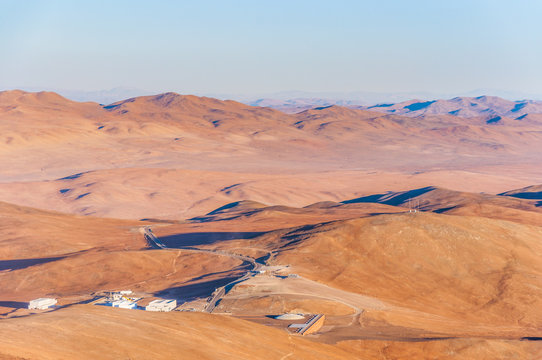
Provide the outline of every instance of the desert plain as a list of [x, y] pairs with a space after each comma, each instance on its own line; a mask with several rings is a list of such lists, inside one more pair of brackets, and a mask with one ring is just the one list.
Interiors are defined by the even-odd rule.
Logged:
[[[516, 104], [494, 97], [464, 98], [433, 102], [410, 102], [382, 107], [342, 107], [337, 105], [293, 110], [251, 106], [237, 102], [170, 93], [132, 98], [110, 104], [73, 102], [53, 92], [0, 91], [0, 359], [174, 359], [540, 359], [542, 354], [542, 111], [539, 103]], [[128, 289], [146, 298], [176, 299], [179, 306], [175, 311], [155, 313], [96, 305], [104, 293]], [[323, 327], [303, 337], [287, 327], [294, 322], [274, 318], [282, 314], [326, 315]], [[54, 296], [59, 306], [41, 311], [27, 310], [28, 300]]]

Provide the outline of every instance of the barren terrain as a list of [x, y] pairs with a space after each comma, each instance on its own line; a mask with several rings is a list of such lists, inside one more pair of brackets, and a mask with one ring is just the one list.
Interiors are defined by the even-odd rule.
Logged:
[[[182, 353], [184, 358], [339, 359], [536, 359], [542, 356], [542, 302], [542, 209], [540, 156], [542, 151], [542, 126], [537, 122], [536, 103], [522, 106], [526, 120], [489, 122], [480, 117], [426, 112], [414, 117], [337, 106], [314, 108], [291, 114], [234, 102], [168, 93], [129, 99], [108, 105], [73, 102], [53, 93], [0, 92], [0, 348], [0, 359], [138, 358], [170, 358]], [[106, 292], [130, 289], [145, 299], [175, 298], [180, 306], [175, 312], [153, 313], [95, 305]], [[282, 313], [325, 314], [324, 327], [304, 338], [294, 333], [288, 321], [274, 319]], [[46, 296], [58, 298], [58, 308], [35, 312], [26, 308], [29, 300]], [[498, 113], [506, 108], [481, 99]]]

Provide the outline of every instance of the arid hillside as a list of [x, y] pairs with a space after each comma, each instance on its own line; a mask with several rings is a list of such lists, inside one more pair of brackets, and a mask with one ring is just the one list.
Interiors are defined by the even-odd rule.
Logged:
[[[513, 194], [525, 194], [521, 192], [513, 191], [497, 195], [482, 193], [459, 192], [435, 187], [425, 187], [423, 188], [400, 192], [387, 192], [383, 194], [375, 194], [345, 201], [350, 204], [373, 202], [389, 205], [405, 207], [414, 210], [430, 211], [438, 213], [478, 216], [498, 219], [509, 220], [521, 223], [536, 225], [542, 224], [542, 210], [538, 201], [519, 196]], [[537, 189], [536, 185], [526, 189]], [[537, 194], [527, 190], [527, 194]]]
[[[534, 102], [516, 108], [525, 113], [513, 119], [500, 99], [477, 99], [479, 106], [493, 107], [499, 121], [468, 113], [439, 113], [450, 105], [446, 102], [427, 105], [435, 110], [412, 116], [338, 106], [316, 107], [293, 114], [234, 102], [170, 93], [133, 98], [106, 105], [73, 102], [54, 93], [0, 92], [0, 309], [0, 357], [31, 359], [116, 358], [170, 358], [182, 353], [187, 359], [298, 359], [473, 359], [536, 359], [542, 350], [536, 339], [542, 338], [542, 231], [541, 182], [542, 127]], [[122, 309], [107, 306], [107, 292], [130, 288], [146, 305], [154, 298], [177, 299], [177, 310], [162, 314]], [[285, 314], [303, 319], [322, 319], [321, 326], [303, 340], [297, 330], [304, 324], [290, 323], [276, 315]], [[28, 300], [45, 296], [58, 298], [58, 307], [51, 310], [27, 310]]]
[[110, 308], [88, 305], [79, 305], [46, 314], [25, 318], [2, 320], [0, 358], [5, 355], [20, 357], [26, 359], [117, 359], [125, 357], [135, 359], [168, 359], [180, 357], [187, 359], [279, 359], [286, 356], [298, 359], [354, 359], [359, 358], [351, 352], [336, 347], [299, 338], [294, 338], [281, 331], [246, 321], [228, 317], [198, 313], [153, 313]]
[[[7, 91], [0, 94], [1, 165], [4, 170], [0, 182], [0, 200], [16, 204], [78, 214], [130, 219], [151, 218], [184, 218], [201, 214], [227, 203], [250, 199], [270, 205], [303, 206], [320, 201], [342, 201], [383, 191], [398, 191], [426, 186], [439, 186], [459, 191], [480, 191], [498, 193], [540, 182], [542, 171], [537, 166], [541, 141], [540, 125], [495, 125], [450, 115], [431, 115], [415, 118], [336, 106], [317, 108], [294, 114], [227, 101], [168, 93], [129, 99], [109, 105], [73, 102], [53, 93], [30, 93], [19, 91]], [[453, 178], [459, 173], [464, 180], [459, 182]]]
[[187, 284], [220, 281], [221, 277], [235, 276], [240, 270], [241, 263], [230, 258], [196, 253], [183, 253], [179, 251], [150, 251], [140, 229], [150, 223], [67, 215], [0, 203], [0, 280], [2, 291], [0, 302], [0, 316], [12, 313], [32, 298], [46, 295], [65, 298], [66, 303], [92, 298], [92, 293], [127, 287], [144, 292], [155, 293]]
[[542, 287], [542, 270], [539, 259], [542, 253], [542, 245], [539, 240], [542, 233], [542, 228], [503, 221], [480, 218], [423, 213], [392, 215], [379, 215], [364, 219], [334, 222], [267, 234], [254, 241], [276, 252], [273, 263], [289, 263], [303, 276], [343, 289], [375, 297], [400, 306], [455, 319], [466, 319], [478, 323], [505, 324], [536, 329], [542, 322], [538, 301]]

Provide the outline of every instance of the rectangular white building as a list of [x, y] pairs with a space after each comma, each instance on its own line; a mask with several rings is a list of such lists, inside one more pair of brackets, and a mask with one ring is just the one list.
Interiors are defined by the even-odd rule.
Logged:
[[167, 312], [171, 311], [177, 307], [177, 301], [175, 300], [169, 300], [164, 299], [160, 300], [154, 300], [149, 303], [144, 310], [149, 311], [156, 311]]
[[112, 306], [115, 307], [127, 309], [136, 309], [137, 307], [137, 306], [136, 302], [134, 302], [126, 300], [120, 300], [112, 302]]
[[30, 301], [28, 307], [28, 309], [38, 309], [40, 310], [47, 309], [54, 306], [56, 303], [57, 305], [57, 300], [53, 298], [39, 298]]

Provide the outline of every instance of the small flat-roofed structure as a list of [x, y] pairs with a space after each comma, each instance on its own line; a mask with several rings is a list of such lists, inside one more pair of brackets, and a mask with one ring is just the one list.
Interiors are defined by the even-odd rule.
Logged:
[[41, 310], [50, 308], [57, 304], [57, 300], [53, 298], [39, 298], [30, 301], [28, 307], [28, 309], [37, 309]]
[[136, 309], [137, 307], [137, 306], [136, 302], [125, 300], [120, 300], [112, 302], [112, 306], [115, 307], [127, 309]]
[[177, 302], [176, 300], [158, 299], [159, 300], [154, 300], [149, 303], [145, 308], [146, 311], [153, 311], [168, 312], [174, 310], [177, 306]]

